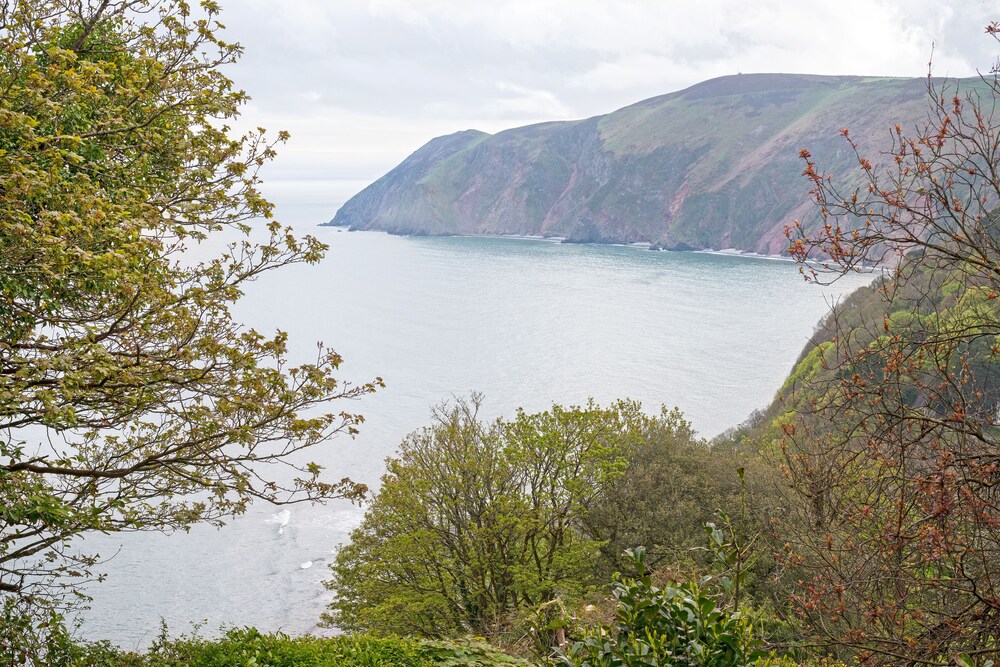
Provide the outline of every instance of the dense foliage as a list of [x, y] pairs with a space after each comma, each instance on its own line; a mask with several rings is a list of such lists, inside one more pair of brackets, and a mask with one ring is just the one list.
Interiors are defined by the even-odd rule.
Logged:
[[[761, 529], [772, 509], [768, 494], [775, 481], [775, 472], [755, 456], [753, 449], [732, 439], [721, 438], [713, 444], [699, 437], [677, 409], [664, 411], [644, 423], [641, 440], [629, 451], [626, 472], [597, 497], [583, 520], [587, 534], [601, 542], [602, 576], [609, 582], [614, 572], [630, 572], [634, 564], [625, 552], [641, 544], [645, 550], [645, 563], [651, 568], [673, 567], [679, 571], [706, 564], [705, 525], [716, 520], [720, 511], [732, 516], [739, 516], [747, 504], [742, 502], [746, 493], [750, 496], [747, 531]], [[738, 472], [741, 467], [748, 471], [742, 480]]]
[[120, 650], [105, 643], [77, 644], [65, 641], [59, 650], [51, 654], [51, 667], [379, 667], [461, 667], [526, 665], [524, 661], [504, 654], [480, 642], [433, 642], [391, 638], [376, 639], [364, 636], [321, 638], [308, 636], [290, 637], [280, 633], [264, 634], [252, 628], [230, 630], [223, 637], [212, 640], [199, 637], [161, 638], [147, 651], [138, 653]]
[[334, 578], [328, 585], [337, 593], [328, 620], [343, 629], [380, 633], [412, 633], [432, 637], [471, 633], [501, 641], [517, 640], [519, 614], [561, 597], [576, 599], [590, 586], [598, 583], [594, 566], [599, 544], [579, 530], [582, 517], [598, 495], [625, 471], [628, 452], [639, 440], [646, 420], [636, 403], [619, 402], [609, 408], [553, 406], [549, 411], [533, 414], [519, 412], [514, 419], [484, 423], [477, 415], [479, 400], [475, 397], [436, 410], [434, 425], [410, 435], [400, 446], [398, 457], [389, 459], [382, 485], [350, 543], [341, 548], [332, 567]]
[[[374, 386], [345, 387], [333, 377], [340, 357], [321, 346], [313, 363], [290, 367], [284, 333], [268, 336], [240, 326], [229, 313], [245, 282], [268, 270], [321, 258], [324, 247], [313, 239], [297, 239], [272, 221], [250, 237], [250, 221], [271, 218], [271, 207], [257, 191], [257, 170], [274, 155], [273, 143], [259, 131], [237, 137], [229, 127], [246, 98], [220, 70], [238, 57], [241, 48], [218, 37], [218, 6], [210, 0], [193, 9], [185, 0], [18, 0], [0, 3], [0, 240], [0, 585], [4, 629], [0, 651], [17, 651], [13, 628], [23, 628], [25, 640], [50, 620], [39, 608], [57, 593], [54, 577], [85, 574], [93, 559], [75, 552], [70, 539], [86, 531], [171, 530], [241, 512], [254, 497], [277, 502], [358, 494], [359, 486], [323, 480], [318, 467], [289, 455], [355, 427], [359, 417], [328, 408], [329, 401], [363, 395]], [[211, 239], [218, 253], [200, 252], [202, 262], [182, 255], [183, 251]]]
[[[651, 577], [645, 573], [636, 580], [627, 579], [613, 584], [613, 595], [617, 603], [614, 622], [610, 628], [599, 624], [559, 656], [558, 663], [573, 667], [637, 667], [651, 665], [689, 665], [693, 667], [743, 667], [761, 657], [755, 647], [752, 623], [738, 611], [728, 611], [717, 607], [717, 598], [704, 588], [707, 579], [698, 584], [692, 582], [661, 587], [654, 585]], [[627, 553], [636, 560], [636, 568], [641, 574], [644, 570], [644, 550], [638, 548]]]
[[[361, 525], [337, 554], [329, 587], [337, 594], [326, 620], [344, 630], [435, 637], [477, 634], [512, 649], [541, 656], [590, 627], [582, 608], [599, 604], [612, 572], [636, 570], [632, 556], [611, 553], [624, 543], [656, 545], [655, 565], [680, 583], [668, 590], [696, 592], [686, 584], [709, 571], [719, 573], [718, 593], [735, 609], [752, 581], [764, 584], [768, 561], [761, 559], [756, 538], [764, 530], [764, 515], [747, 507], [764, 507], [762, 492], [747, 493], [745, 465], [765, 479], [765, 467], [732, 443], [709, 444], [697, 437], [677, 410], [645, 415], [634, 402], [618, 402], [609, 408], [553, 406], [550, 411], [486, 423], [478, 418], [476, 397], [438, 409], [433, 425], [409, 436], [403, 443]], [[721, 522], [706, 534], [706, 522]], [[712, 597], [702, 590], [699, 605]]]

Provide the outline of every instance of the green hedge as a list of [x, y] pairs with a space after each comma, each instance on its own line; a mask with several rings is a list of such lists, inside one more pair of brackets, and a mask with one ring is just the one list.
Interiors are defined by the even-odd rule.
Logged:
[[316, 637], [290, 637], [281, 633], [263, 634], [252, 628], [232, 629], [219, 639], [183, 638], [158, 642], [145, 654], [126, 653], [105, 643], [76, 646], [64, 664], [68, 667], [352, 667], [451, 667], [503, 665], [528, 665], [523, 661], [509, 656], [479, 642], [433, 642], [391, 638], [372, 638], [364, 636]]

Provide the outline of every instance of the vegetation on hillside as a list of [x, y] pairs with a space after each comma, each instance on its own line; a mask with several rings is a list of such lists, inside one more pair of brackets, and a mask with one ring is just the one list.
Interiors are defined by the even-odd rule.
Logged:
[[[734, 609], [766, 576], [773, 563], [746, 548], [764, 529], [764, 485], [756, 481], [750, 493], [743, 482], [748, 467], [756, 480], [772, 478], [761, 464], [732, 443], [713, 446], [698, 438], [676, 410], [649, 416], [633, 402], [619, 402], [607, 408], [553, 406], [549, 411], [485, 423], [478, 416], [477, 396], [438, 408], [433, 425], [409, 436], [387, 463], [388, 471], [359, 528], [337, 554], [329, 586], [336, 596], [326, 620], [340, 629], [386, 636], [400, 633], [432, 638], [479, 635], [509, 650], [540, 657], [589, 631], [584, 608], [593, 607], [592, 622], [611, 610], [606, 583], [620, 572], [635, 572], [645, 593], [682, 599], [684, 591], [707, 604], [714, 594], [686, 587], [688, 578], [720, 570], [728, 587], [714, 587]], [[677, 579], [677, 586], [654, 593], [645, 577], [646, 548], [640, 566], [622, 550], [636, 544], [651, 544], [649, 564]], [[705, 525], [717, 520], [710, 549]]]
[[752, 621], [741, 612], [719, 608], [717, 598], [705, 586], [711, 579], [706, 577], [699, 583], [691, 582], [659, 588], [645, 570], [645, 551], [640, 547], [626, 553], [635, 560], [638, 579], [617, 582], [612, 586], [616, 605], [614, 623], [609, 627], [600, 624], [587, 630], [582, 638], [556, 654], [555, 662], [571, 667], [695, 664], [716, 667], [741, 667], [756, 661], [764, 654], [756, 648], [760, 642], [754, 637]]
[[972, 663], [995, 659], [1000, 651], [1000, 476], [1000, 307], [1000, 238], [996, 208], [1000, 201], [1000, 118], [994, 114], [1000, 81], [989, 79], [989, 89], [929, 85], [930, 123], [911, 133], [896, 125], [892, 152], [873, 158], [843, 130], [862, 177], [862, 186], [845, 188], [823, 173], [806, 149], [802, 155], [824, 225], [814, 235], [792, 229], [793, 250], [801, 259], [818, 250], [828, 259], [811, 274], [818, 279], [877, 261], [896, 265], [874, 288], [855, 297], [826, 320], [822, 338], [800, 363], [793, 382], [782, 394], [774, 424], [791, 484], [790, 504], [797, 518], [786, 526], [785, 562], [796, 574], [790, 600], [819, 640], [838, 646], [843, 655], [878, 664], [944, 664], [964, 653]]
[[386, 634], [405, 633], [431, 637], [453, 636], [471, 633], [510, 645], [528, 631], [523, 615], [559, 599], [578, 599], [598, 581], [593, 563], [599, 554], [599, 543], [579, 530], [580, 519], [608, 486], [625, 473], [628, 454], [638, 443], [646, 419], [634, 403], [621, 402], [606, 409], [591, 405], [583, 408], [555, 406], [542, 414], [518, 413], [514, 419], [484, 423], [477, 415], [479, 400], [476, 396], [437, 409], [433, 426], [413, 434], [400, 445], [398, 457], [387, 460], [387, 473], [360, 526], [337, 554], [330, 586], [337, 593], [328, 620], [341, 629]]
[[121, 650], [105, 642], [90, 644], [75, 644], [62, 636], [49, 653], [45, 664], [50, 667], [476, 667], [486, 665], [501, 667], [528, 665], [526, 661], [500, 652], [479, 641], [438, 642], [393, 638], [372, 638], [358, 635], [327, 638], [307, 637], [290, 637], [281, 633], [263, 634], [252, 628], [231, 629], [218, 639], [207, 639], [195, 636], [172, 639], [161, 637], [147, 651], [140, 653]]

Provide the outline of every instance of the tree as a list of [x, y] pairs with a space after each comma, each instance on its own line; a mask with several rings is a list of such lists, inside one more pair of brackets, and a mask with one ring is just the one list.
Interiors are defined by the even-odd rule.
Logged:
[[[779, 419], [787, 469], [803, 510], [800, 526], [788, 534], [786, 561], [799, 581], [793, 600], [818, 634], [864, 659], [885, 664], [945, 664], [962, 652], [977, 662], [1000, 654], [1000, 387], [998, 380], [1000, 344], [1000, 236], [996, 208], [1000, 202], [1000, 117], [996, 112], [1000, 84], [995, 75], [938, 87], [928, 79], [930, 109], [928, 125], [911, 130], [894, 127], [892, 151], [872, 159], [842, 131], [857, 160], [860, 186], [843, 189], [819, 171], [807, 149], [801, 152], [822, 222], [817, 233], [807, 235], [800, 225], [790, 231], [792, 255], [822, 263], [805, 265], [806, 274], [820, 280], [878, 262], [891, 268], [874, 287], [885, 303], [882, 309], [841, 310], [824, 325], [831, 336], [810, 353], [809, 369], [786, 405], [797, 412]], [[1000, 28], [994, 23], [986, 31], [996, 37]]]
[[[290, 368], [284, 332], [267, 337], [234, 321], [230, 311], [244, 284], [272, 268], [320, 260], [325, 246], [311, 238], [298, 239], [271, 219], [271, 206], [258, 191], [258, 169], [274, 156], [274, 143], [262, 130], [235, 137], [229, 125], [247, 99], [220, 69], [238, 58], [241, 47], [219, 38], [218, 5], [210, 0], [193, 9], [185, 0], [16, 0], [0, 3], [0, 339], [0, 583], [9, 615], [36, 608], [55, 594], [54, 577], [85, 573], [93, 559], [73, 553], [72, 537], [88, 531], [172, 530], [242, 512], [252, 499], [286, 502], [358, 495], [363, 489], [347, 480], [329, 482], [297, 453], [339, 432], [352, 433], [361, 417], [327, 407], [330, 401], [354, 398], [373, 390], [378, 382], [351, 387], [334, 379], [340, 358], [321, 344], [315, 362]], [[234, 240], [209, 260], [193, 261], [183, 251], [220, 235]], [[267, 220], [263, 242], [249, 237], [254, 219]]]
[[644, 547], [644, 562], [652, 569], [700, 564], [705, 562], [705, 525], [715, 520], [719, 511], [734, 516], [741, 515], [742, 487], [738, 469], [748, 467], [754, 506], [763, 511], [768, 499], [756, 492], [773, 473], [759, 459], [754, 452], [745, 452], [733, 443], [720, 440], [711, 443], [699, 437], [677, 408], [663, 411], [646, 425], [641, 442], [630, 451], [626, 472], [598, 496], [583, 521], [589, 535], [600, 542], [605, 577], [609, 580], [615, 572], [629, 572], [634, 562], [626, 551], [640, 544]]
[[554, 406], [549, 411], [533, 414], [518, 412], [513, 420], [483, 423], [477, 415], [481, 400], [475, 396], [436, 409], [433, 425], [405, 438], [396, 458], [389, 458], [381, 487], [348, 545], [341, 547], [332, 566], [333, 578], [327, 585], [337, 594], [325, 619], [343, 630], [383, 634], [412, 633], [433, 637], [470, 633], [509, 643], [520, 616], [557, 599], [574, 600], [598, 581], [594, 560], [598, 555], [598, 543], [581, 532], [581, 520], [597, 496], [625, 471], [629, 450], [637, 445], [650, 421], [633, 402], [618, 402], [607, 408]]

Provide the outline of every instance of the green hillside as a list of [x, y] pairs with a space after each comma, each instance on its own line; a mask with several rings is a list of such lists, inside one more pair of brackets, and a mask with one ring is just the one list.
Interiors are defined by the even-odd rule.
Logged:
[[[797, 218], [809, 221], [817, 215], [810, 203], [799, 150], [807, 147], [818, 164], [843, 183], [858, 165], [840, 131], [847, 126], [860, 145], [889, 149], [890, 130], [897, 122], [909, 130], [926, 122], [927, 79], [758, 74], [721, 77], [681, 91], [643, 101], [609, 114], [578, 121], [545, 123], [512, 129], [492, 135], [470, 130], [434, 139], [346, 203], [330, 223], [402, 234], [520, 234], [562, 237], [579, 242], [644, 242], [670, 249], [730, 248], [778, 254], [785, 249], [784, 226]], [[963, 87], [982, 85], [976, 79], [954, 82]]]

